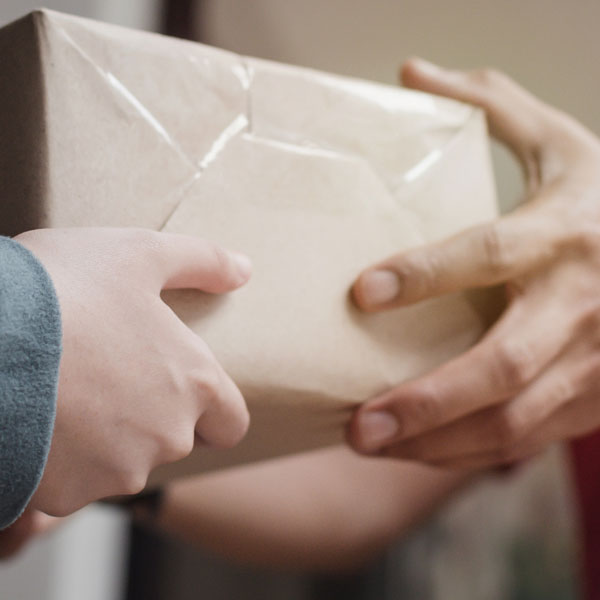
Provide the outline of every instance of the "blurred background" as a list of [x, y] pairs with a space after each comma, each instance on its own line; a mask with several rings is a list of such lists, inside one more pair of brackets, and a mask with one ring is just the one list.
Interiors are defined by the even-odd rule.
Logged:
[[[11, 600], [110, 600], [219, 598], [293, 600], [357, 598], [434, 600], [573, 599], [578, 598], [576, 534], [568, 467], [563, 450], [556, 448], [510, 473], [489, 477], [461, 494], [423, 527], [395, 545], [380, 560], [361, 571], [337, 577], [266, 572], [237, 566], [130, 526], [128, 519], [117, 509], [93, 506], [83, 511], [62, 528], [27, 549], [18, 559], [0, 565], [0, 593]], [[537, 95], [577, 117], [593, 130], [600, 133], [600, 81], [595, 75], [595, 62], [600, 50], [597, 25], [600, 21], [600, 4], [595, 0], [503, 0], [324, 0], [172, 0], [47, 0], [49, 8], [128, 26], [187, 37], [242, 53], [395, 84], [397, 68], [404, 58], [415, 54], [457, 69], [491, 65], [507, 72]], [[501, 204], [506, 211], [520, 199], [519, 172], [506, 153], [495, 145], [493, 152]], [[38, 6], [25, 0], [1, 0], [0, 25]]]

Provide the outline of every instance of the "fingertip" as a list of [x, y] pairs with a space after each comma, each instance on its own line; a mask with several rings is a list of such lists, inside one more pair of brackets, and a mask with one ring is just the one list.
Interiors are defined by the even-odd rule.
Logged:
[[383, 409], [375, 410], [360, 410], [355, 414], [348, 427], [347, 434], [347, 438], [350, 445], [354, 450], [361, 454], [371, 455], [380, 451], [397, 437], [400, 431], [398, 421], [395, 415], [388, 411]]
[[237, 252], [230, 252], [236, 265], [238, 278], [238, 281], [237, 285], [238, 287], [245, 284], [250, 278], [252, 274], [253, 267], [252, 262], [248, 256], [244, 254]]
[[402, 84], [411, 88], [420, 88], [425, 80], [437, 77], [444, 73], [443, 69], [437, 65], [420, 57], [413, 56], [406, 60], [402, 65], [399, 72], [399, 78]]
[[357, 279], [352, 288], [352, 295], [357, 306], [365, 312], [375, 312], [389, 308], [398, 302], [401, 291], [401, 283], [397, 274], [389, 269], [380, 268], [365, 270]]
[[411, 82], [418, 73], [419, 69], [420, 57], [415, 56], [411, 56], [402, 63], [398, 71], [398, 78], [401, 83], [406, 86], [411, 87]]
[[240, 391], [239, 393], [239, 411], [237, 421], [235, 427], [233, 427], [229, 436], [224, 442], [223, 447], [228, 448], [236, 446], [244, 439], [248, 432], [250, 425], [250, 414], [245, 401]]
[[371, 312], [369, 305], [365, 298], [363, 291], [362, 280], [362, 276], [359, 276], [352, 286], [350, 292], [351, 297], [356, 307], [365, 312]]
[[215, 249], [215, 254], [218, 255], [216, 268], [214, 274], [215, 280], [211, 288], [206, 290], [216, 293], [224, 293], [235, 290], [245, 285], [251, 277], [252, 271], [252, 263], [248, 256], [242, 253], [225, 249], [219, 247]]
[[250, 424], [250, 416], [248, 410], [244, 406], [235, 419], [226, 424], [220, 432], [213, 436], [209, 444], [210, 446], [221, 449], [229, 449], [238, 445], [245, 437], [248, 431]]
[[251, 275], [252, 269], [252, 264], [249, 258], [245, 254], [227, 249], [215, 244], [212, 248], [212, 261], [201, 267], [200, 273], [201, 277], [198, 288], [213, 293], [226, 293], [237, 289], [246, 284]]
[[345, 432], [345, 440], [349, 447], [358, 454], [367, 455], [367, 456], [371, 454], [363, 445], [360, 433], [360, 429], [358, 424], [359, 416], [362, 410], [360, 407], [353, 415], [346, 427]]

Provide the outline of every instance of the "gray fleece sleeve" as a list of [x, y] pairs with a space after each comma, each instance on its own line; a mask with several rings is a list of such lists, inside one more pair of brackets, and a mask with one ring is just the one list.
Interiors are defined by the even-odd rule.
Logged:
[[11, 239], [0, 236], [0, 529], [7, 527], [22, 513], [38, 485], [46, 462], [54, 425], [61, 345], [61, 323], [59, 305], [51, 279], [41, 264], [29, 250]]

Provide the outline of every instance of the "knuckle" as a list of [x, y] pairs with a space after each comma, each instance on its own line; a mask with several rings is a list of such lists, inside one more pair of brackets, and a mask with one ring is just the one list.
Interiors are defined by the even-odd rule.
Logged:
[[123, 244], [120, 250], [122, 260], [127, 265], [131, 265], [132, 249], [143, 268], [146, 269], [151, 266], [159, 267], [168, 265], [168, 254], [165, 250], [165, 241], [162, 233], [141, 228], [130, 228], [125, 231], [123, 239]]
[[486, 266], [495, 276], [501, 276], [508, 272], [510, 265], [510, 261], [509, 250], [500, 231], [498, 224], [493, 223], [484, 226], [481, 232], [481, 244], [483, 256]]
[[203, 405], [216, 403], [220, 401], [220, 389], [222, 385], [222, 377], [218, 369], [214, 368], [205, 369], [207, 368], [191, 372], [189, 379], [192, 392], [195, 398], [202, 401]]
[[408, 434], [426, 429], [441, 423], [443, 418], [442, 405], [439, 392], [432, 386], [427, 386], [412, 397], [411, 401], [405, 402], [401, 402], [400, 406], [401, 418], [399, 422], [404, 430], [401, 434]]
[[189, 456], [193, 449], [194, 445], [193, 427], [190, 427], [190, 432], [185, 432], [182, 429], [181, 433], [168, 436], [163, 439], [161, 445], [161, 452], [162, 462], [168, 463], [177, 461]]
[[79, 505], [74, 504], [71, 500], [61, 495], [60, 497], [56, 498], [44, 505], [43, 512], [51, 516], [58, 517], [66, 517], [70, 515], [78, 509]]
[[439, 289], [442, 271], [441, 258], [437, 252], [431, 250], [426, 253], [417, 251], [406, 255], [402, 263], [398, 267], [398, 274], [405, 285], [400, 289], [412, 290], [420, 296], [425, 296]]
[[135, 469], [125, 470], [125, 469], [119, 473], [117, 485], [118, 485], [119, 494], [128, 495], [134, 495], [140, 493], [146, 486], [148, 474], [140, 470]]
[[500, 388], [507, 391], [518, 390], [530, 382], [536, 373], [536, 362], [534, 354], [530, 347], [523, 342], [507, 341], [497, 343], [493, 353], [497, 383]]
[[436, 252], [431, 252], [422, 258], [421, 283], [424, 293], [430, 293], [438, 290], [441, 286], [441, 277], [443, 272], [442, 263], [442, 258], [440, 254]]
[[132, 246], [141, 250], [145, 250], [149, 253], [157, 253], [162, 245], [162, 240], [161, 235], [157, 232], [137, 227], [127, 229], [126, 232], [124, 241], [128, 247]]
[[43, 479], [34, 497], [36, 505], [41, 511], [51, 516], [58, 517], [66, 517], [98, 497], [93, 494], [89, 494], [89, 489], [86, 489], [83, 493], [73, 485], [51, 485], [48, 487]]

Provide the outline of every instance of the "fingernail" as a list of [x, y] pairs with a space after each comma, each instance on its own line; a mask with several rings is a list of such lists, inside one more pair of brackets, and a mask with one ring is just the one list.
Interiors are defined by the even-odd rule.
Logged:
[[399, 294], [401, 290], [401, 286], [399, 278], [393, 271], [387, 270], [373, 270], [365, 273], [360, 277], [359, 282], [362, 302], [374, 307], [388, 303], [394, 300]]
[[249, 278], [252, 272], [252, 264], [250, 259], [246, 255], [236, 252], [232, 252], [233, 257], [237, 265], [238, 271], [241, 277], [245, 280]]
[[359, 415], [357, 422], [360, 445], [363, 450], [368, 452], [377, 450], [390, 440], [397, 434], [399, 429], [397, 420], [393, 415], [388, 412], [380, 411], [375, 412], [365, 412]]

